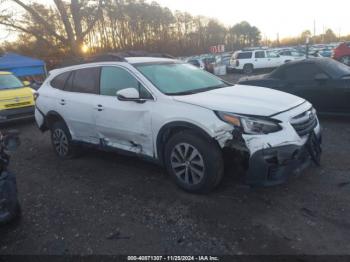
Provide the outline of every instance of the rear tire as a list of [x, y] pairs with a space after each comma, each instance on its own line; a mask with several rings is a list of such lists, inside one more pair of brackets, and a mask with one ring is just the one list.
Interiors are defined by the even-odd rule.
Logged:
[[51, 128], [51, 139], [53, 148], [57, 156], [62, 159], [71, 159], [77, 156], [78, 155], [78, 151], [77, 146], [73, 145], [71, 135], [65, 123], [61, 121], [58, 121], [53, 124]]
[[165, 165], [168, 172], [175, 181], [178, 186], [184, 190], [191, 193], [207, 193], [213, 190], [222, 180], [224, 172], [224, 165], [222, 152], [218, 145], [213, 141], [203, 138], [194, 132], [188, 131], [184, 131], [174, 135], [167, 143], [165, 149]]
[[246, 74], [252, 74], [254, 72], [254, 68], [252, 64], [245, 64], [243, 68], [243, 72]]

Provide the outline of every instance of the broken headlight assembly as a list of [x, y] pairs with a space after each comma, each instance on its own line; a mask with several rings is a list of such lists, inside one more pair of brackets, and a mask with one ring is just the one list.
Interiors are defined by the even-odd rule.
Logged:
[[230, 113], [222, 112], [215, 112], [218, 117], [223, 121], [232, 125], [235, 127], [239, 128], [246, 134], [251, 134], [255, 135], [273, 133], [281, 130], [283, 128], [279, 125], [279, 121], [265, 118], [238, 115]]

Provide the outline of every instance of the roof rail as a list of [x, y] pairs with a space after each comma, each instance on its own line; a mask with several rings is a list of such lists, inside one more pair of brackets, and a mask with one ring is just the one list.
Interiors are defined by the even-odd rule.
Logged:
[[176, 58], [168, 54], [158, 53], [151, 53], [144, 51], [125, 51], [127, 52], [107, 53], [93, 56], [85, 58], [81, 57], [76, 57], [72, 59], [62, 62], [60, 67], [64, 67], [76, 65], [81, 64], [91, 63], [98, 62], [126, 62], [128, 61], [124, 58], [131, 57], [148, 57], [169, 58], [174, 59]]

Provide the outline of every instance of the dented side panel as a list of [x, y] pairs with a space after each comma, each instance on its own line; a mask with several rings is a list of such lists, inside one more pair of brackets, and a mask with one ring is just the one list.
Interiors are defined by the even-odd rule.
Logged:
[[153, 142], [151, 126], [151, 108], [152, 110], [153, 100], [143, 104], [136, 103], [134, 102], [120, 101], [114, 97], [101, 96], [104, 107], [102, 111], [96, 111], [96, 131], [101, 145], [121, 149], [135, 153], [153, 157]]

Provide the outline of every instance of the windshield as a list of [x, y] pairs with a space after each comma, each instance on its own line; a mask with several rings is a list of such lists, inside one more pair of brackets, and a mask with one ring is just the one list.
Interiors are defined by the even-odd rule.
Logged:
[[325, 58], [321, 63], [327, 73], [336, 78], [340, 78], [345, 76], [349, 76], [350, 74], [350, 67], [339, 62], [335, 60], [329, 58]]
[[0, 75], [0, 90], [9, 89], [11, 89], [23, 87], [23, 85], [21, 81], [16, 77], [14, 75], [8, 74], [9, 75], [5, 74], [7, 75]]
[[221, 88], [229, 86], [228, 84], [213, 75], [210, 74], [193, 66], [188, 64], [176, 63], [164, 63], [162, 64], [144, 64], [136, 65], [136, 68], [147, 78], [163, 93], [169, 95], [181, 95], [192, 94], [207, 91], [214, 89]]

